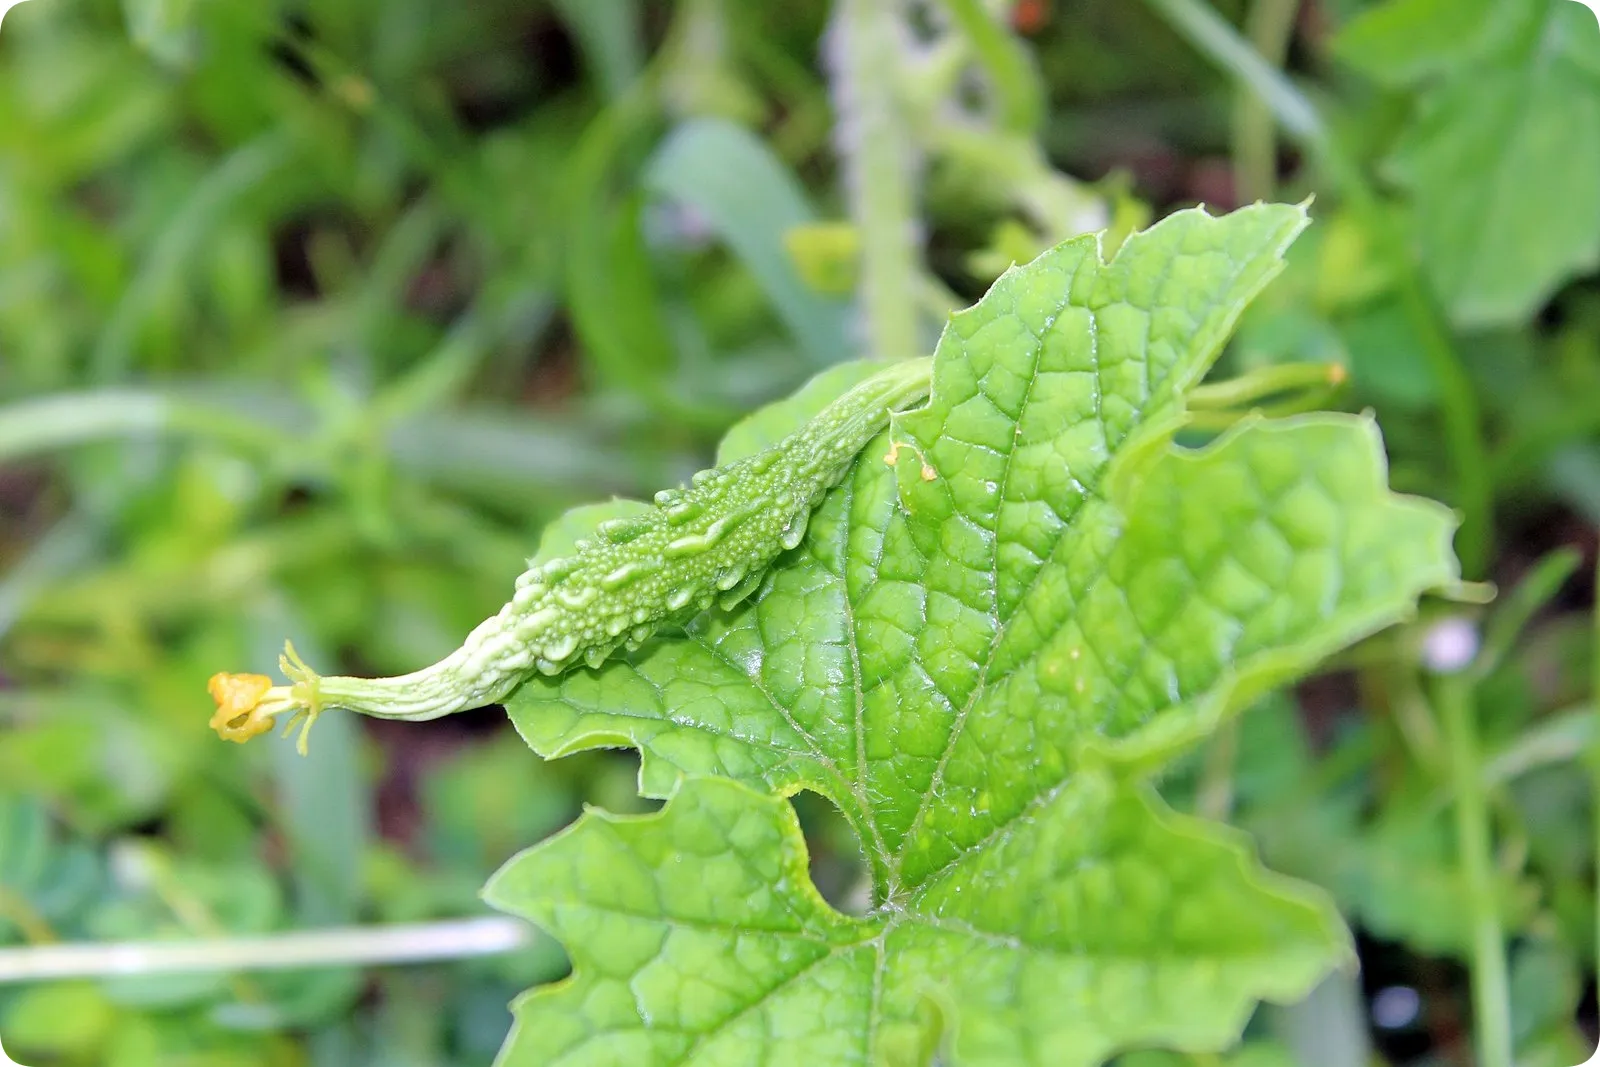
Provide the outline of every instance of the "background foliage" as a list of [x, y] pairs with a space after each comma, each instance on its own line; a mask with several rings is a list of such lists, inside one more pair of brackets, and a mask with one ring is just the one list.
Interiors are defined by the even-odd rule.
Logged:
[[[1289, 268], [1249, 311], [1222, 374], [1306, 361], [1347, 368], [1341, 389], [1288, 401], [1377, 412], [1398, 487], [1456, 505], [1467, 576], [1497, 581], [1501, 603], [1472, 616], [1486, 645], [1466, 674], [1432, 675], [1474, 632], [1439, 623], [1442, 606], [1363, 645], [1295, 692], [1274, 697], [1162, 784], [1168, 801], [1251, 831], [1269, 866], [1330, 888], [1357, 933], [1363, 973], [1332, 981], [1299, 1008], [1261, 1013], [1239, 1062], [1336, 1064], [1469, 1062], [1473, 892], [1455, 846], [1460, 761], [1447, 742], [1449, 716], [1475, 710], [1483, 737], [1471, 768], [1493, 837], [1492, 882], [1510, 948], [1511, 1028], [1526, 1063], [1572, 1064], [1594, 1047], [1591, 583], [1600, 507], [1600, 27], [1571, 0], [1259, 0], [1206, 7], [1182, 0], [916, 4], [902, 25], [871, 3], [335, 0], [309, 5], [200, 0], [34, 0], [6, 16], [0, 54], [0, 941], [189, 937], [480, 914], [479, 887], [507, 856], [571, 821], [582, 803], [640, 811], [631, 754], [537, 761], [496, 710], [418, 728], [329, 716], [305, 762], [287, 746], [223, 747], [204, 727], [204, 679], [220, 666], [267, 666], [284, 632], [314, 661], [391, 674], [435, 659], [499, 604], [546, 520], [581, 500], [654, 491], [698, 467], [737, 416], [845, 357], [927, 351], [947, 310], [970, 303], [1005, 266], [1085, 229], [1127, 230], [1186, 204], [1318, 197]], [[560, 949], [542, 941], [504, 957], [430, 966], [0, 986], [0, 1034], [22, 1062], [64, 1064], [484, 1064], [501, 1042], [513, 993], [565, 971]], [[862, 891], [857, 845], [842, 821], [800, 797], [815, 879], [834, 901]], [[1238, 27], [1266, 64], [1220, 46], [1207, 11]]]

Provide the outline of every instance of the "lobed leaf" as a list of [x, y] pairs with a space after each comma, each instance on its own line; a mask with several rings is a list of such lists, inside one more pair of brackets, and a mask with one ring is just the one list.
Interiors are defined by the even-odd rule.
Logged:
[[924, 1029], [939, 1014], [950, 1020], [956, 1063], [1090, 1065], [1124, 1044], [1157, 1041], [1204, 1046], [1228, 1041], [1258, 995], [1290, 997], [1306, 993], [1343, 939], [1338, 916], [1323, 898], [1261, 872], [1234, 833], [1174, 815], [1145, 793], [1084, 781], [1052, 800], [1050, 816], [1034, 821], [1007, 844], [929, 887], [912, 906], [855, 919], [829, 909], [809, 883], [804, 840], [788, 803], [729, 781], [689, 780], [661, 812], [632, 818], [591, 811], [569, 830], [509, 862], [485, 890], [490, 903], [538, 922], [572, 947], [574, 978], [524, 996], [500, 1065], [695, 1063], [797, 1065], [924, 1061]]
[[[753, 599], [599, 670], [528, 681], [507, 706], [527, 742], [547, 757], [613, 743], [640, 748], [642, 791], [674, 798], [656, 821], [620, 822], [599, 815], [509, 865], [489, 890], [493, 902], [546, 924], [575, 954], [573, 984], [526, 1000], [503, 1062], [925, 1062], [942, 1040], [952, 1063], [1094, 1063], [1128, 1045], [1218, 1048], [1233, 1038], [1255, 998], [1299, 995], [1346, 950], [1336, 919], [1322, 899], [1266, 883], [1223, 831], [1171, 818], [1132, 782], [1236, 709], [1350, 641], [1406, 615], [1421, 592], [1455, 579], [1448, 510], [1388, 492], [1381, 444], [1370, 419], [1335, 414], [1247, 424], [1199, 452], [1173, 446], [1185, 392], [1203, 376], [1246, 302], [1270, 280], [1306, 218], [1303, 208], [1262, 204], [1219, 218], [1185, 211], [1128, 240], [1109, 262], [1093, 238], [1073, 240], [1002, 278], [975, 308], [954, 316], [938, 348], [929, 405], [899, 416], [815, 515], [807, 540], [779, 561]], [[874, 910], [862, 920], [835, 915], [815, 897], [786, 805], [753, 797], [805, 788], [830, 797], [858, 832], [872, 874]], [[732, 452], [789, 429], [849, 377], [845, 370], [736, 430]], [[620, 894], [643, 911], [617, 922]], [[670, 941], [673, 968], [656, 963]]]

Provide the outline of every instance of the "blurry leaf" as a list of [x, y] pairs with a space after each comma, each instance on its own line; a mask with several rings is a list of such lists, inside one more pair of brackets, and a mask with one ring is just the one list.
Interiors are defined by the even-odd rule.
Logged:
[[1581, 564], [1581, 554], [1575, 549], [1568, 547], [1548, 553], [1537, 562], [1510, 593], [1502, 599], [1490, 616], [1484, 628], [1482, 644], [1478, 654], [1475, 669], [1481, 677], [1493, 671], [1511, 650], [1535, 615], [1558, 593]]
[[845, 302], [822, 296], [803, 281], [785, 246], [785, 237], [792, 229], [814, 223], [816, 218], [797, 180], [759, 139], [734, 124], [722, 120], [702, 119], [681, 124], [664, 142], [645, 171], [644, 186], [694, 212], [697, 220], [723, 239], [758, 280], [813, 367], [822, 367], [849, 358], [853, 353], [845, 340]]
[[[1251, 999], [1302, 995], [1343, 950], [1332, 914], [1291, 887], [1272, 888], [1214, 828], [1174, 818], [1094, 772], [1109, 757], [1148, 768], [1201, 735], [1231, 710], [1343, 644], [1410, 611], [1417, 593], [1454, 575], [1445, 509], [1389, 494], [1371, 425], [1342, 415], [1252, 425], [1199, 453], [1170, 446], [1183, 398], [1211, 362], [1244, 303], [1269, 280], [1305, 216], [1298, 208], [1266, 205], [1219, 218], [1186, 211], [1127, 241], [1109, 264], [1092, 238], [1071, 241], [1002, 279], [975, 309], [955, 315], [938, 349], [930, 406], [897, 417], [813, 518], [809, 539], [776, 566], [756, 599], [595, 671], [528, 680], [506, 705], [522, 736], [546, 756], [626, 742], [642, 749], [644, 792], [674, 798], [660, 817], [630, 822], [595, 815], [497, 875], [489, 898], [552, 927], [577, 959], [575, 982], [524, 1001], [505, 1063], [542, 1062], [557, 1054], [652, 1063], [784, 1031], [786, 1054], [825, 1059], [914, 1056], [945, 1031], [953, 1063], [1092, 1063], [1130, 1043], [1214, 1049], [1232, 1038]], [[764, 791], [815, 790], [836, 803], [861, 836], [880, 908], [858, 921], [824, 909], [813, 895], [787, 807], [694, 775], [720, 775]], [[839, 383], [824, 382], [802, 403], [747, 422], [750, 448]], [[1125, 989], [1127, 960], [1177, 994], [1152, 999]], [[1166, 895], [1179, 868], [1201, 872], [1174, 913]], [[1259, 948], [1223, 958], [1212, 954], [1241, 939]]]
[[1484, 761], [1482, 775], [1484, 784], [1489, 787], [1500, 786], [1517, 778], [1538, 767], [1577, 760], [1588, 750], [1600, 728], [1600, 721], [1592, 708], [1585, 706], [1547, 717], [1520, 731], [1513, 740]]
[[1490, 35], [1507, 21], [1505, 16], [1519, 4], [1488, 0], [1391, 0], [1368, 7], [1339, 34], [1335, 44], [1337, 55], [1359, 66], [1364, 73], [1387, 84], [1406, 85], [1454, 66], [1462, 67], [1493, 43]]
[[0, 106], [8, 120], [0, 125], [0, 149], [35, 181], [72, 183], [97, 170], [114, 166], [173, 127], [177, 117], [172, 113], [169, 87], [150, 63], [126, 48], [119, 26], [114, 42], [88, 35], [41, 34], [27, 46], [21, 43], [27, 20], [65, 6], [47, 2], [25, 9], [6, 26], [7, 61], [0, 79]]
[[[1341, 883], [1335, 890], [1343, 905], [1367, 929], [1379, 937], [1402, 942], [1420, 954], [1463, 958], [1472, 955], [1472, 917], [1465, 877], [1455, 856], [1449, 823], [1442, 813], [1434, 817], [1416, 800], [1392, 796], [1374, 824], [1363, 834], [1356, 860], [1342, 872]], [[1502, 920], [1509, 932], [1518, 932], [1534, 910], [1537, 887], [1502, 871], [1497, 889]]]
[[1518, 1052], [1517, 1067], [1570, 1067], [1574, 1064], [1586, 1064], [1596, 1055], [1594, 1044], [1582, 1028], [1573, 1024], [1543, 1032], [1531, 1038]]
[[0, 795], [0, 938], [7, 940], [40, 940], [60, 936], [63, 926], [76, 927], [103, 887], [102, 870], [91, 852], [80, 843], [60, 840], [51, 826], [46, 810], [36, 800]]
[[1564, 946], [1544, 941], [1530, 941], [1519, 946], [1512, 957], [1510, 971], [1511, 1008], [1515, 1039], [1518, 1045], [1524, 1045], [1541, 1030], [1564, 1027], [1571, 1028], [1583, 991], [1583, 982], [1576, 959]]
[[[1600, 265], [1600, 199], [1592, 194], [1600, 184], [1600, 79], [1579, 54], [1595, 47], [1594, 16], [1569, 0], [1513, 0], [1491, 4], [1476, 0], [1471, 11], [1429, 0], [1393, 0], [1397, 10], [1429, 14], [1452, 35], [1472, 28], [1488, 37], [1480, 59], [1450, 67], [1422, 91], [1416, 120], [1403, 136], [1392, 160], [1394, 174], [1411, 191], [1427, 272], [1458, 325], [1481, 326], [1520, 322], [1536, 311], [1567, 278]], [[1381, 41], [1407, 41], [1414, 18], [1362, 34], [1373, 50]]]
[[232, 998], [219, 1000], [206, 1011], [208, 1019], [224, 1029], [257, 1032], [312, 1027], [327, 1027], [349, 1021], [351, 1012], [368, 986], [369, 973], [355, 967], [329, 966], [301, 971], [274, 971], [249, 976], [248, 996], [241, 996], [237, 984]]
[[1581, 761], [1558, 764], [1547, 764], [1529, 769], [1511, 783], [1509, 790], [1521, 827], [1532, 866], [1549, 881], [1573, 882], [1585, 877], [1595, 854], [1593, 835], [1587, 832], [1594, 817], [1592, 790]]
[[992, 282], [1013, 265], [1030, 261], [1046, 249], [1040, 236], [1020, 220], [1012, 217], [1006, 217], [996, 224], [992, 231], [987, 245], [968, 255], [965, 264], [966, 270], [975, 277]]
[[1377, 401], [1401, 410], [1422, 410], [1438, 403], [1438, 390], [1436, 381], [1423, 356], [1413, 321], [1397, 300], [1387, 299], [1372, 303], [1344, 318], [1340, 326], [1349, 360], [1352, 382], [1359, 391]]
[[1510, 1006], [1518, 1067], [1569, 1067], [1591, 1056], [1590, 1041], [1575, 1022], [1583, 993], [1583, 979], [1577, 959], [1569, 948], [1556, 942], [1537, 940], [1518, 945], [1512, 957], [1510, 972]]
[[1271, 696], [1240, 719], [1234, 782], [1237, 807], [1232, 821], [1252, 835], [1272, 868], [1336, 892], [1344, 883], [1348, 869], [1359, 860], [1361, 820], [1369, 799], [1363, 790], [1352, 787], [1350, 767], [1358, 767], [1372, 759], [1368, 734], [1353, 731], [1344, 733], [1320, 761], [1315, 761], [1296, 704], [1284, 696]]

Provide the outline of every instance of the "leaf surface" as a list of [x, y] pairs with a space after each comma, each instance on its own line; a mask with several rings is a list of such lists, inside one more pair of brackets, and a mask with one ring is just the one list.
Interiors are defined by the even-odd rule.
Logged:
[[[507, 704], [518, 730], [546, 757], [608, 744], [640, 748], [642, 791], [672, 799], [664, 813], [636, 822], [597, 816], [509, 864], [488, 891], [492, 902], [549, 926], [576, 956], [572, 983], [525, 999], [504, 1063], [923, 1063], [942, 1040], [956, 1064], [1093, 1064], [1124, 1046], [1222, 1047], [1234, 1036], [1255, 999], [1299, 996], [1346, 950], [1337, 918], [1323, 899], [1262, 875], [1227, 832], [1172, 817], [1136, 781], [1232, 711], [1341, 646], [1408, 613], [1420, 592], [1455, 578], [1447, 510], [1388, 492], [1381, 444], [1370, 420], [1333, 414], [1247, 425], [1198, 452], [1173, 447], [1185, 391], [1203, 376], [1246, 302], [1270, 280], [1306, 218], [1303, 209], [1271, 204], [1216, 218], [1189, 210], [1129, 239], [1108, 263], [1093, 238], [1075, 239], [1001, 278], [978, 306], [954, 316], [937, 349], [931, 402], [899, 417], [819, 509], [805, 542], [778, 562], [755, 597], [599, 670], [529, 681]], [[862, 919], [836, 914], [815, 895], [787, 805], [764, 797], [801, 789], [827, 795], [857, 830], [872, 875], [873, 909]], [[844, 383], [844, 372], [738, 428], [732, 453], [781, 434]]]
[[566, 832], [510, 862], [485, 891], [490, 902], [533, 919], [573, 948], [575, 977], [524, 997], [501, 1064], [828, 1064], [925, 1062], [928, 1032], [941, 1016], [952, 1024], [957, 1063], [1092, 1063], [1129, 1041], [1219, 1044], [1233, 1037], [1257, 994], [1302, 992], [1320, 974], [1342, 937], [1338, 916], [1319, 896], [1262, 873], [1233, 833], [1169, 813], [1150, 797], [1101, 782], [1063, 794], [1005, 845], [927, 889], [910, 907], [854, 919], [831, 910], [810, 885], [804, 841], [788, 803], [725, 780], [690, 780], [659, 814], [628, 818], [592, 811]]

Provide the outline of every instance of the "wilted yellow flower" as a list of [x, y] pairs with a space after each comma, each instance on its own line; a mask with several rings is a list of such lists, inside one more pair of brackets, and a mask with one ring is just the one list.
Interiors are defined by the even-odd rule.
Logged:
[[213, 675], [208, 682], [208, 691], [218, 706], [210, 721], [210, 726], [221, 738], [239, 743], [271, 730], [273, 725], [272, 715], [263, 702], [271, 694], [274, 687], [270, 677], [257, 674], [236, 674], [223, 672]]
[[277, 716], [290, 711], [289, 727], [299, 722], [302, 727], [297, 747], [304, 755], [308, 728], [321, 711], [320, 678], [304, 664], [291, 645], [286, 643], [284, 655], [280, 657], [280, 666], [291, 682], [286, 685], [274, 685], [269, 677], [257, 674], [217, 673], [210, 678], [207, 689], [218, 707], [210, 720], [210, 727], [223, 739], [241, 743], [271, 730]]

